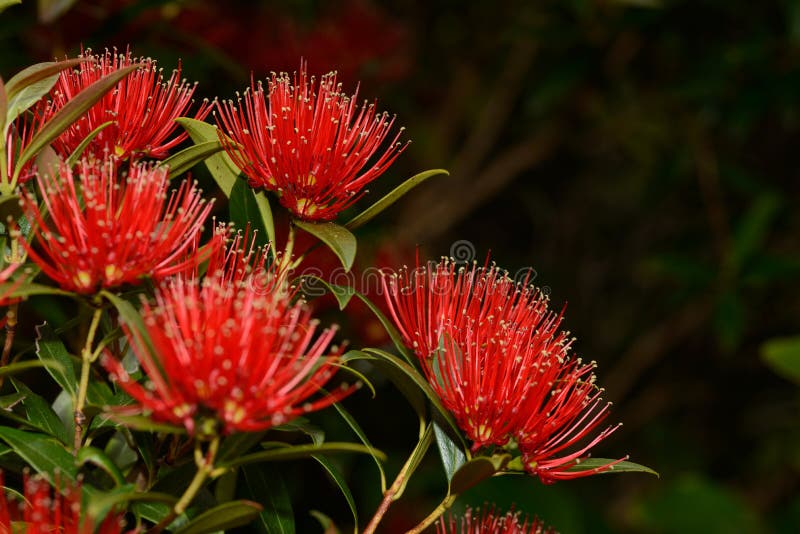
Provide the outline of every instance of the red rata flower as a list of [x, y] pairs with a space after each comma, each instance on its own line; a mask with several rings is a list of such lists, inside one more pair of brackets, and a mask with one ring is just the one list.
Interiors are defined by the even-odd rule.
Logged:
[[[42, 104], [40, 111], [45, 121], [84, 89], [101, 78], [118, 70], [140, 62], [142, 66], [124, 78], [52, 143], [55, 150], [64, 157], [68, 157], [94, 129], [109, 121], [114, 121], [94, 138], [86, 149], [87, 153], [102, 159], [108, 152], [121, 158], [144, 156], [159, 159], [166, 157], [169, 150], [186, 138], [186, 132], [172, 137], [179, 125], [173, 120], [189, 112], [195, 87], [181, 79], [180, 64], [165, 83], [161, 71], [151, 58], [133, 58], [129, 50], [125, 55], [107, 51], [101, 55], [94, 55], [88, 50], [79, 56], [89, 58], [73, 70], [63, 70], [50, 95], [52, 101]], [[205, 118], [211, 109], [211, 103], [203, 103], [195, 115], [199, 120]]]
[[[109, 513], [95, 530], [95, 520], [82, 512], [80, 484], [67, 484], [59, 491], [52, 492], [49, 483], [40, 477], [29, 477], [26, 473], [24, 483], [24, 492], [25, 502], [12, 507], [4, 492], [0, 491], [0, 534], [10, 534], [14, 532], [22, 532], [28, 534], [49, 534], [55, 532], [62, 534], [121, 534], [123, 526], [122, 514]], [[3, 483], [2, 471], [0, 472], [0, 487]], [[23, 527], [19, 522], [25, 522]]]
[[31, 259], [39, 265], [44, 273], [65, 289], [79, 293], [90, 294], [101, 288], [110, 288], [136, 282], [143, 277], [159, 279], [194, 267], [196, 261], [190, 257], [211, 207], [202, 197], [200, 191], [187, 181], [182, 182], [177, 192], [167, 194], [169, 179], [166, 169], [143, 164], [131, 165], [126, 177], [113, 161], [84, 161], [78, 164], [77, 175], [66, 165], [61, 166], [57, 177], [39, 174], [38, 181], [47, 211], [47, 220], [31, 196], [23, 195], [23, 203], [30, 219], [35, 222], [34, 234], [37, 247], [22, 241]]
[[383, 173], [406, 146], [398, 143], [402, 128], [394, 137], [390, 145], [380, 150], [395, 121], [385, 113], [377, 114], [374, 104], [357, 105], [357, 91], [351, 98], [344, 94], [336, 81], [336, 72], [323, 75], [317, 88], [314, 77], [309, 79], [304, 63], [293, 84], [288, 74], [273, 75], [265, 92], [262, 84], [253, 82], [237, 102], [218, 103], [219, 114], [218, 122], [229, 136], [219, 135], [230, 157], [248, 178], [251, 186], [275, 191], [280, 197], [280, 202], [298, 218], [311, 221], [332, 220], [364, 194], [364, 187]]
[[498, 513], [494, 505], [490, 508], [484, 508], [482, 512], [468, 507], [464, 515], [458, 518], [451, 514], [447, 522], [443, 516], [436, 526], [438, 534], [552, 534], [556, 532], [551, 528], [545, 527], [541, 521], [535, 518], [531, 520], [527, 517], [521, 521], [519, 512], [510, 511], [505, 514]]
[[496, 267], [458, 267], [453, 260], [445, 259], [437, 265], [420, 267], [413, 271], [403, 270], [397, 275], [384, 276], [384, 285], [391, 314], [406, 344], [414, 348], [429, 382], [471, 441], [475, 451], [490, 445], [507, 446], [513, 439], [519, 447], [526, 469], [546, 482], [589, 475], [608, 469], [620, 460], [590, 471], [570, 471], [590, 449], [618, 427], [608, 427], [574, 452], [568, 453], [564, 449], [575, 447], [592, 433], [608, 414], [608, 404], [603, 403], [592, 372], [596, 363], [585, 363], [569, 355], [571, 342], [559, 327], [563, 315], [548, 311], [548, 299], [537, 289], [514, 281]]
[[157, 289], [155, 305], [145, 304], [142, 312], [146, 329], [154, 351], [151, 355], [139, 333], [127, 327], [126, 332], [152, 385], [149, 389], [131, 380], [119, 361], [106, 354], [103, 363], [125, 391], [139, 403], [135, 411], [148, 410], [155, 419], [185, 426], [193, 434], [198, 419], [211, 419], [220, 424], [224, 432], [264, 430], [284, 423], [303, 413], [318, 410], [340, 400], [353, 391], [353, 387], [343, 386], [332, 393], [315, 397], [335, 373], [342, 348], [330, 347], [336, 328], [327, 329], [315, 338], [317, 322], [302, 302], [292, 303], [293, 291], [287, 287], [284, 276], [267, 265], [264, 253], [245, 253], [237, 251], [240, 241], [236, 239], [228, 252], [212, 258], [209, 273], [204, 279], [178, 277]]

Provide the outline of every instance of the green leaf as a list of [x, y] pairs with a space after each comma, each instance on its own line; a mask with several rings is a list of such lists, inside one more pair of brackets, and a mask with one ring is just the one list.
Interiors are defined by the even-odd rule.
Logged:
[[20, 155], [15, 172], [16, 177], [25, 164], [45, 146], [49, 144], [78, 119], [108, 92], [113, 89], [120, 80], [140, 67], [140, 64], [134, 64], [115, 71], [103, 77], [84, 89], [70, 100], [47, 121], [32, 138], [29, 144]]
[[57, 288], [35, 283], [25, 283], [17, 285], [17, 282], [5, 282], [0, 285], [0, 293], [12, 298], [21, 297], [26, 298], [32, 296], [41, 295], [75, 296], [74, 294]]
[[169, 169], [169, 174], [170, 178], [174, 178], [182, 174], [201, 162], [224, 149], [219, 140], [212, 140], [193, 145], [180, 151], [162, 161], [158, 166], [167, 166]]
[[464, 452], [438, 425], [433, 423], [437, 445], [445, 472], [446, 478], [448, 482], [452, 481], [456, 472], [466, 463], [467, 459]]
[[258, 531], [264, 534], [294, 534], [295, 530], [294, 517], [289, 493], [282, 474], [280, 470], [268, 469], [262, 465], [255, 465], [243, 470], [246, 487], [251, 497], [263, 506], [263, 511], [259, 514], [255, 525]]
[[330, 222], [322, 223], [312, 223], [298, 220], [294, 220], [293, 224], [299, 228], [316, 237], [331, 249], [339, 259], [346, 271], [350, 271], [352, 267], [355, 257], [357, 248], [357, 242], [355, 237], [349, 230], [342, 226]]
[[[133, 330], [144, 345], [143, 350], [147, 350], [151, 355], [155, 355], [156, 353], [141, 315], [131, 303], [109, 291], [103, 290], [99, 294], [105, 298], [115, 307], [119, 314], [121, 319]], [[150, 359], [157, 367], [162, 376], [166, 376], [164, 371], [160, 364], [159, 358], [154, 357]]]
[[511, 459], [511, 454], [503, 453], [505, 454], [497, 454], [490, 457], [483, 456], [475, 458], [462, 464], [453, 474], [450, 481], [450, 495], [459, 495], [483, 481], [502, 471]]
[[[234, 185], [237, 181], [240, 172], [238, 168], [226, 153], [217, 153], [205, 160], [206, 165], [217, 184], [228, 199], [229, 198]], [[195, 144], [201, 144], [210, 141], [219, 141], [218, 127], [199, 120], [183, 117], [174, 120], [185, 129]]]
[[346, 500], [351, 512], [354, 521], [355, 529], [355, 533], [357, 534], [358, 530], [358, 516], [354, 498], [343, 476], [337, 467], [326, 457], [317, 455], [311, 456], [320, 463], [334, 482], [339, 488]]
[[423, 182], [432, 177], [438, 175], [449, 175], [449, 172], [443, 169], [433, 169], [418, 174], [408, 179], [364, 211], [346, 223], [345, 227], [351, 230], [354, 230], [362, 226], [389, 207], [412, 189]]
[[248, 524], [257, 518], [262, 509], [261, 505], [251, 501], [239, 500], [221, 504], [198, 515], [183, 527], [175, 531], [176, 534], [202, 534], [216, 532]]
[[62, 482], [65, 478], [72, 482], [76, 479], [77, 469], [73, 455], [63, 446], [53, 439], [38, 433], [27, 432], [7, 427], [0, 427], [0, 438], [4, 441], [28, 464], [38, 473], [42, 474], [51, 484], [55, 483], [55, 473], [58, 472]]
[[407, 486], [409, 480], [423, 459], [427, 452], [433, 439], [432, 425], [427, 425], [420, 437], [417, 444], [405, 464], [403, 468], [405, 475], [399, 487], [393, 497], [393, 501], [401, 498]]
[[45, 361], [37, 360], [27, 360], [25, 361], [12, 363], [2, 367], [0, 367], [0, 376], [5, 376], [12, 375], [32, 369], [37, 368], [45, 368], [52, 367], [59, 368], [61, 365], [56, 362]]
[[229, 211], [231, 221], [240, 229], [249, 228], [256, 231], [256, 244], [265, 245], [269, 240], [274, 238], [274, 230], [272, 216], [268, 202], [259, 202], [254, 190], [243, 180], [238, 180], [234, 185], [230, 194]]
[[312, 510], [308, 513], [317, 520], [324, 531], [323, 534], [340, 534], [340, 532], [331, 518], [321, 512], [316, 510]]
[[[632, 462], [626, 460], [618, 463], [609, 469], [602, 471], [597, 474], [608, 474], [630, 472], [639, 472], [651, 474], [660, 477], [659, 473], [648, 467]], [[575, 465], [567, 469], [567, 471], [575, 472], [590, 471], [606, 465], [617, 460], [602, 458], [585, 458]]]
[[140, 431], [157, 432], [172, 434], [185, 434], [187, 430], [183, 427], [161, 422], [157, 422], [146, 416], [142, 415], [127, 415], [111, 412], [105, 412], [100, 416], [102, 421], [112, 421], [132, 429]]
[[[340, 403], [333, 403], [334, 407], [342, 418], [353, 431], [364, 445], [373, 451], [374, 448], [367, 436], [355, 419]], [[374, 454], [371, 455], [379, 471], [382, 492], [386, 492], [386, 479], [381, 460]]]
[[358, 444], [349, 443], [332, 442], [320, 445], [305, 445], [287, 446], [249, 454], [224, 462], [218, 462], [218, 466], [228, 468], [269, 461], [281, 461], [308, 458], [315, 454], [350, 453], [357, 453], [375, 455], [383, 461], [387, 461], [385, 454], [378, 450]]
[[33, 83], [23, 88], [14, 94], [8, 96], [6, 115], [6, 129], [4, 134], [7, 134], [8, 129], [18, 116], [23, 113], [49, 92], [58, 80], [60, 74], [56, 73], [48, 77]]
[[274, 244], [276, 241], [273, 216], [269, 200], [265, 191], [257, 191], [255, 195], [256, 204], [269, 241]]
[[[326, 291], [332, 294], [337, 300], [340, 310], [344, 310], [351, 299], [357, 292], [353, 287], [331, 284], [319, 277], [312, 275], [305, 275], [300, 277], [302, 285], [301, 287], [304, 294], [308, 297], [314, 297], [321, 296]], [[319, 288], [316, 284], [321, 284], [324, 288]]]
[[[8, 99], [5, 85], [1, 76], [0, 79], [0, 132], [5, 133], [6, 131], [6, 118], [8, 106]], [[4, 135], [0, 140], [0, 149], [4, 149], [6, 142], [6, 136]], [[0, 154], [6, 162], [6, 153], [2, 150], [0, 150]], [[0, 11], [2, 8], [0, 3], [0, 5]]]
[[87, 58], [77, 58], [69, 60], [38, 63], [24, 69], [12, 77], [6, 84], [6, 91], [9, 98], [13, 97], [25, 88], [59, 73], [64, 70], [78, 65], [83, 62], [87, 61]]
[[[142, 492], [136, 491], [135, 487], [131, 484], [125, 484], [125, 485], [110, 491], [102, 492], [95, 496], [86, 503], [88, 507], [88, 512], [91, 517], [102, 517], [111, 509], [119, 506], [124, 507], [129, 503], [143, 504], [148, 503], [159, 503], [155, 505], [164, 511], [163, 518], [168, 512], [170, 507], [176, 503], [178, 499], [174, 496], [166, 493], [150, 492]], [[152, 520], [151, 517], [144, 516], [148, 519]]]
[[314, 445], [320, 445], [324, 443], [325, 433], [322, 429], [310, 423], [306, 418], [299, 417], [287, 423], [274, 427], [270, 430], [282, 432], [299, 432], [304, 434], [309, 437]]
[[125, 485], [125, 479], [119, 469], [111, 459], [101, 450], [91, 446], [84, 446], [78, 452], [76, 459], [79, 467], [84, 465], [90, 463], [98, 467], [111, 477], [117, 487]]
[[0, 13], [6, 9], [7, 8], [13, 5], [17, 5], [21, 4], [21, 0], [0, 0]]
[[222, 462], [242, 455], [246, 453], [260, 442], [266, 432], [248, 432], [246, 433], [238, 433], [230, 435], [223, 440], [217, 455], [217, 461]]
[[35, 327], [37, 335], [36, 346], [36, 353], [39, 359], [46, 363], [46, 368], [49, 373], [62, 389], [68, 392], [71, 397], [75, 399], [77, 392], [77, 380], [71, 356], [64, 345], [52, 329], [46, 322]]
[[795, 337], [777, 338], [769, 340], [762, 344], [760, 351], [761, 357], [765, 364], [771, 368], [775, 373], [793, 382], [800, 384], [800, 335]]
[[774, 194], [766, 193], [759, 196], [744, 215], [736, 228], [733, 243], [732, 258], [738, 268], [744, 263], [758, 253], [776, 216], [779, 212], [781, 205], [780, 198]]
[[16, 391], [24, 395], [22, 403], [26, 413], [26, 419], [31, 426], [57, 439], [64, 444], [69, 444], [69, 438], [67, 430], [57, 415], [46, 400], [32, 391], [24, 384], [18, 381], [12, 379], [11, 382]]
[[98, 134], [108, 126], [112, 125], [116, 121], [108, 121], [98, 126], [88, 134], [74, 150], [67, 159], [66, 163], [68, 167], [73, 167], [78, 161], [87, 147]]

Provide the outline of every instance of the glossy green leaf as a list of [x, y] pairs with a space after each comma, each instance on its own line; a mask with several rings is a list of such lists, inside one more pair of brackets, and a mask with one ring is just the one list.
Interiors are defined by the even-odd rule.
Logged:
[[100, 416], [102, 421], [111, 421], [135, 430], [153, 432], [158, 432], [172, 434], [185, 434], [187, 430], [183, 427], [161, 422], [157, 422], [146, 416], [142, 415], [126, 415], [110, 412], [105, 412]]
[[184, 526], [176, 530], [175, 534], [206, 534], [249, 524], [258, 517], [262, 509], [261, 505], [252, 501], [238, 500], [221, 504], [196, 516]]
[[354, 261], [357, 249], [357, 242], [355, 237], [349, 230], [342, 226], [330, 222], [322, 223], [312, 223], [298, 220], [294, 220], [293, 224], [299, 228], [316, 237], [332, 250], [339, 259], [346, 271], [351, 269]]
[[102, 492], [95, 496], [86, 503], [89, 515], [93, 517], [103, 517], [111, 509], [115, 507], [120, 508], [124, 508], [130, 503], [142, 504], [147, 503], [158, 503], [155, 505], [166, 512], [161, 517], [167, 514], [170, 507], [176, 503], [178, 499], [174, 496], [169, 494], [154, 492], [146, 492], [136, 491], [135, 487], [131, 484], [125, 484], [117, 488], [107, 491]]
[[[103, 290], [99, 294], [111, 303], [119, 313], [121, 320], [125, 322], [131, 329], [135, 331], [140, 340], [144, 345], [144, 350], [147, 350], [153, 355], [157, 354], [145, 327], [144, 322], [139, 312], [131, 303], [109, 291]], [[153, 362], [157, 367], [162, 376], [166, 376], [163, 369], [160, 365], [159, 358], [152, 358]]]
[[440, 428], [437, 424], [433, 423], [437, 447], [441, 458], [447, 481], [451, 482], [455, 474], [466, 462], [467, 458], [463, 450], [451, 439], [449, 435]]
[[317, 510], [312, 510], [308, 513], [317, 520], [323, 529], [323, 534], [340, 534], [340, 532], [331, 518]]
[[270, 430], [282, 432], [299, 432], [304, 434], [309, 437], [314, 445], [321, 445], [325, 440], [325, 432], [317, 426], [310, 423], [306, 418], [299, 417], [289, 422], [275, 427]]
[[466, 450], [467, 448], [461, 437], [461, 431], [458, 426], [453, 417], [444, 406], [436, 393], [430, 386], [425, 378], [413, 367], [399, 358], [382, 350], [373, 348], [366, 348], [364, 351], [377, 356], [389, 363], [409, 377], [414, 383], [423, 393], [431, 404], [435, 409], [442, 421], [446, 423], [450, 429], [448, 433], [458, 438], [461, 449]]
[[263, 506], [263, 511], [259, 513], [253, 525], [261, 534], [295, 534], [295, 524], [291, 501], [281, 470], [271, 469], [263, 465], [253, 465], [243, 470], [245, 485], [251, 498]]
[[375, 455], [382, 461], [387, 461], [384, 453], [376, 449], [367, 447], [360, 444], [350, 443], [331, 442], [320, 445], [306, 445], [288, 446], [249, 454], [224, 462], [218, 462], [219, 467], [234, 467], [256, 463], [271, 461], [281, 461], [307, 458], [315, 454], [352, 453]]
[[168, 515], [172, 507], [173, 506], [160, 502], [135, 502], [129, 507], [134, 514], [155, 524], [159, 523], [162, 519]]
[[462, 464], [454, 473], [450, 481], [450, 495], [459, 495], [483, 481], [502, 471], [511, 459], [511, 454], [497, 454], [490, 457], [483, 456], [472, 459]]
[[6, 9], [7, 8], [13, 5], [17, 5], [21, 4], [21, 0], [0, 0], [0, 13]]
[[41, 361], [45, 362], [47, 371], [61, 388], [69, 393], [73, 400], [76, 396], [77, 390], [77, 381], [72, 358], [64, 345], [52, 329], [47, 323], [44, 323], [36, 327], [37, 338], [36, 343], [36, 354]]
[[408, 364], [412, 365], [416, 365], [416, 359], [404, 344], [401, 335], [397, 329], [393, 324], [373, 302], [367, 297], [359, 292], [354, 295], [359, 298], [372, 312], [379, 321], [390, 337], [398, 351]]
[[255, 199], [258, 210], [268, 238], [271, 243], [276, 243], [276, 238], [275, 233], [273, 216], [268, 196], [265, 191], [257, 191], [255, 194]]
[[[626, 460], [616, 464], [609, 469], [600, 472], [599, 474], [609, 474], [631, 472], [638, 472], [651, 474], [660, 477], [659, 473], [648, 467], [632, 462]], [[604, 466], [617, 460], [604, 458], [585, 458], [575, 465], [567, 469], [567, 471], [576, 472], [590, 471]]]
[[38, 17], [40, 21], [46, 24], [50, 24], [52, 23], [67, 11], [75, 4], [77, 0], [38, 0]]
[[431, 425], [427, 425], [420, 437], [414, 449], [408, 459], [404, 467], [405, 475], [399, 487], [393, 497], [393, 501], [401, 498], [407, 486], [409, 480], [424, 458], [433, 440], [433, 430]]
[[98, 467], [111, 477], [117, 487], [125, 484], [125, 478], [113, 461], [101, 450], [91, 446], [84, 446], [78, 452], [76, 459], [79, 467], [89, 463]]
[[63, 446], [53, 439], [41, 434], [23, 431], [6, 427], [0, 427], [0, 438], [4, 441], [29, 465], [38, 473], [42, 474], [52, 485], [55, 481], [54, 473], [58, 472], [62, 480], [75, 481], [77, 469], [73, 455]]
[[69, 444], [70, 440], [67, 430], [48, 402], [43, 398], [28, 388], [24, 383], [12, 379], [11, 382], [16, 391], [24, 395], [22, 402], [26, 415], [26, 419], [31, 426], [57, 439], [64, 444]]
[[238, 228], [243, 230], [248, 227], [256, 232], [256, 243], [263, 246], [270, 240], [274, 233], [272, 217], [268, 202], [259, 204], [255, 191], [243, 180], [237, 180], [232, 189], [230, 195], [229, 210], [231, 222]]
[[49, 92], [58, 80], [60, 74], [56, 73], [39, 80], [24, 87], [12, 94], [8, 94], [6, 114], [6, 132], [19, 115], [23, 113], [40, 100]]
[[26, 283], [18, 284], [15, 282], [5, 282], [0, 285], [0, 292], [9, 297], [19, 297], [26, 298], [31, 296], [42, 295], [75, 296], [74, 294], [57, 288], [35, 283]]
[[97, 135], [110, 125], [114, 124], [114, 121], [108, 121], [98, 126], [83, 139], [66, 160], [67, 166], [72, 167], [79, 161], [84, 152], [87, 147]]
[[355, 533], [357, 534], [358, 516], [355, 501], [344, 477], [336, 466], [326, 457], [318, 455], [312, 455], [313, 458], [320, 463], [333, 481], [338, 487], [344, 496], [353, 517], [355, 528]]
[[[240, 172], [227, 153], [217, 153], [207, 158], [205, 162], [212, 176], [226, 197], [230, 197], [234, 184], [237, 182]], [[219, 141], [218, 127], [202, 121], [185, 117], [174, 119], [179, 124], [185, 129], [194, 143], [198, 145], [210, 141]]]
[[319, 277], [312, 275], [305, 275], [301, 277], [301, 289], [306, 297], [319, 297], [326, 293], [330, 293], [336, 298], [340, 310], [344, 310], [351, 299], [356, 293], [355, 289], [351, 287], [331, 284]]
[[389, 207], [412, 189], [432, 177], [438, 175], [449, 175], [449, 172], [443, 169], [433, 169], [418, 174], [408, 179], [364, 211], [346, 223], [345, 227], [351, 230], [354, 230], [362, 226]]
[[800, 385], [800, 336], [795, 337], [779, 338], [769, 340], [762, 345], [760, 350], [762, 360], [777, 374]]
[[45, 123], [34, 136], [20, 155], [15, 173], [18, 174], [22, 167], [44, 147], [49, 144], [79, 118], [108, 92], [113, 89], [120, 80], [140, 67], [139, 63], [115, 71], [103, 77], [84, 89], [70, 100]]
[[64, 70], [78, 65], [87, 60], [85, 57], [61, 61], [46, 62], [35, 64], [24, 69], [12, 77], [6, 84], [6, 91], [9, 98], [15, 95], [27, 87], [59, 73]]
[[[363, 430], [353, 416], [339, 403], [334, 403], [333, 406], [345, 422], [353, 431], [362, 443], [371, 450], [375, 450], [373, 446]], [[386, 492], [386, 479], [384, 470], [380, 458], [374, 454], [371, 455], [379, 471], [381, 487], [382, 492]]]
[[174, 178], [182, 174], [201, 162], [224, 149], [219, 140], [212, 140], [193, 145], [180, 151], [162, 161], [159, 165], [169, 167], [169, 178]]
[[25, 360], [27, 361], [16, 362], [0, 367], [0, 376], [5, 376], [12, 375], [30, 370], [30, 369], [41, 368], [54, 367], [58, 370], [60, 370], [60, 364], [54, 361], [30, 360]]

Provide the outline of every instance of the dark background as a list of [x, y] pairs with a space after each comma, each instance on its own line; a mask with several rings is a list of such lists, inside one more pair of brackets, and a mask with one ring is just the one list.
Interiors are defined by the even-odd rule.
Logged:
[[[362, 203], [367, 204], [408, 176], [439, 166], [452, 172], [417, 189], [360, 236], [360, 267], [412, 259], [415, 244], [428, 259], [456, 252], [454, 243], [467, 240], [480, 260], [491, 250], [492, 258], [512, 272], [532, 265], [536, 284], [549, 288], [555, 307], [568, 303], [565, 326], [577, 336], [577, 353], [599, 363], [598, 378], [615, 404], [611, 418], [625, 425], [593, 452], [600, 457], [630, 457], [661, 472], [661, 479], [638, 474], [596, 477], [546, 486], [528, 477], [493, 478], [458, 500], [457, 508], [486, 501], [536, 514], [563, 532], [797, 532], [800, 528], [800, 434], [797, 386], [775, 374], [759, 356], [765, 340], [799, 334], [800, 182], [795, 157], [800, 138], [800, 2], [611, 0], [519, 1], [515, 2], [316, 0], [283, 2], [219, 1], [40, 1], [27, 0], [0, 15], [0, 73], [6, 79], [29, 63], [76, 54], [81, 46], [131, 48], [135, 55], [154, 56], [168, 71], [182, 58], [184, 76], [199, 83], [198, 96], [227, 98], [272, 71], [296, 69], [303, 56], [314, 74], [336, 69], [348, 92], [361, 80], [361, 98], [379, 98], [379, 107], [396, 114], [413, 142]], [[376, 446], [390, 454], [391, 477], [416, 441], [416, 418], [390, 385], [381, 383], [375, 401], [364, 390], [346, 402]], [[299, 532], [316, 531], [308, 511], [318, 509], [345, 525], [350, 521], [345, 502], [316, 465], [287, 465]], [[432, 452], [387, 518], [386, 533], [416, 523], [442, 498], [445, 486], [438, 458]], [[376, 470], [368, 459], [342, 458], [364, 524], [379, 501]], [[370, 317], [355, 309], [343, 320], [355, 348], [381, 339]], [[316, 418], [332, 439], [354, 440], [332, 413]]]

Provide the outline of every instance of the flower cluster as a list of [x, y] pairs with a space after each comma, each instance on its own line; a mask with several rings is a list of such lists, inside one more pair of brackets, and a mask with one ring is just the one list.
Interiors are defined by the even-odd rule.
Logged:
[[[607, 416], [609, 406], [601, 400], [602, 390], [595, 385], [594, 362], [587, 363], [570, 355], [571, 340], [566, 332], [558, 330], [563, 316], [548, 310], [548, 299], [536, 288], [517, 283], [495, 266], [460, 267], [452, 260], [444, 258], [440, 263], [385, 276], [384, 283], [392, 317], [406, 344], [413, 348], [431, 385], [472, 442], [474, 451], [491, 446], [509, 447], [518, 446], [526, 469], [546, 482], [583, 476], [610, 468], [613, 463], [591, 471], [569, 470], [596, 444], [617, 428], [608, 427], [592, 437], [593, 432]], [[585, 439], [590, 440], [587, 444], [576, 446]]]
[[[142, 312], [146, 333], [126, 327], [126, 332], [152, 385], [149, 389], [132, 380], [119, 361], [108, 355], [102, 361], [125, 391], [140, 403], [134, 410], [147, 410], [157, 420], [183, 425], [191, 434], [196, 431], [198, 418], [221, 424], [223, 432], [264, 430], [286, 422], [301, 414], [318, 410], [342, 399], [356, 387], [344, 384], [331, 393], [314, 398], [335, 374], [342, 347], [330, 347], [336, 328], [327, 329], [315, 338], [318, 323], [303, 302], [293, 302], [293, 290], [286, 286], [284, 275], [266, 264], [266, 253], [251, 250], [246, 253], [238, 249], [241, 239], [236, 239], [226, 252], [212, 257], [207, 275], [201, 280], [195, 277], [179, 276], [157, 288], [155, 306], [145, 302]], [[152, 344], [153, 352], [149, 350], [145, 335]]]
[[[119, 82], [113, 90], [107, 93], [79, 119], [54, 141], [53, 146], [62, 157], [67, 157], [97, 128], [110, 121], [91, 141], [86, 150], [89, 155], [101, 159], [110, 154], [122, 158], [146, 156], [157, 159], [164, 158], [170, 150], [186, 138], [186, 134], [173, 135], [178, 126], [173, 119], [186, 115], [191, 105], [195, 86], [181, 79], [180, 65], [165, 82], [162, 72], [151, 58], [134, 58], [129, 50], [124, 54], [109, 51], [96, 55], [89, 50], [78, 57], [86, 59], [76, 69], [63, 71], [50, 95], [50, 100], [39, 109], [43, 122], [60, 110], [81, 91], [108, 74], [129, 66], [139, 64], [139, 68]], [[198, 119], [204, 119], [211, 110], [211, 103], [203, 103], [195, 114]]]
[[177, 192], [168, 193], [169, 178], [167, 169], [146, 164], [133, 164], [125, 174], [113, 160], [82, 160], [75, 170], [63, 164], [56, 174], [39, 173], [37, 177], [48, 219], [30, 194], [23, 197], [23, 204], [30, 219], [35, 222], [33, 242], [23, 241], [30, 258], [63, 289], [89, 295], [102, 288], [112, 288], [135, 282], [145, 276], [156, 280], [189, 269], [196, 263], [191, 255], [211, 206], [189, 181], [182, 182]]
[[[56, 532], [63, 534], [120, 534], [123, 530], [124, 522], [121, 514], [109, 513], [95, 529], [95, 520], [83, 512], [80, 484], [66, 484], [58, 490], [52, 491], [49, 483], [41, 477], [31, 477], [26, 474], [24, 478], [24, 502], [9, 502], [5, 492], [0, 491], [0, 534], [9, 534], [13, 532], [21, 532], [27, 534], [45, 534]], [[3, 486], [3, 475], [0, 471], [0, 486]]]
[[265, 90], [262, 83], [253, 83], [236, 102], [230, 101], [218, 104], [218, 122], [222, 130], [220, 137], [230, 157], [248, 178], [251, 186], [277, 192], [282, 205], [300, 219], [312, 221], [332, 220], [343, 210], [352, 205], [364, 192], [364, 187], [383, 173], [406, 146], [398, 143], [402, 129], [397, 132], [389, 145], [383, 147], [395, 121], [384, 113], [377, 113], [374, 104], [357, 104], [357, 92], [350, 97], [343, 93], [334, 73], [323, 75], [317, 84], [302, 65], [300, 72], [291, 79], [288, 74], [273, 74]]
[[460, 519], [451, 513], [447, 521], [443, 516], [436, 526], [436, 534], [554, 534], [554, 530], [545, 526], [540, 520], [535, 518], [531, 521], [527, 516], [523, 521], [520, 517], [520, 513], [511, 510], [504, 514], [498, 513], [495, 507], [486, 507], [482, 510], [468, 508]]

